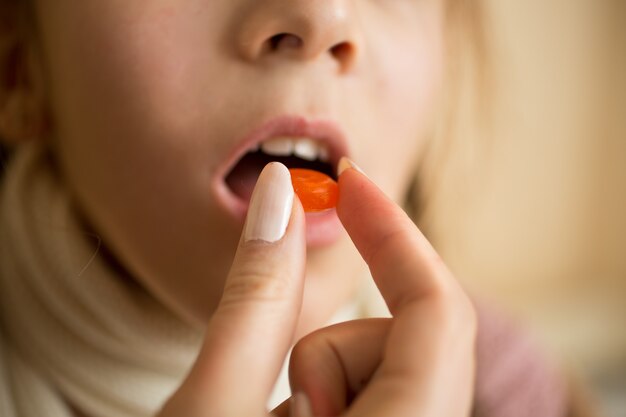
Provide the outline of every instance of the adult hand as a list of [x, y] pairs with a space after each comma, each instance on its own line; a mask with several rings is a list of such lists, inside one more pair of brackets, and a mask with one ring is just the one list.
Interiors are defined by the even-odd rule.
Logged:
[[[299, 405], [295, 415], [336, 416], [341, 415], [358, 417], [407, 416], [466, 416], [470, 414], [473, 391], [475, 360], [476, 314], [470, 301], [436, 252], [405, 212], [389, 199], [346, 158], [340, 165], [338, 215], [368, 267], [394, 318], [350, 321], [318, 330], [302, 339], [295, 347], [290, 361], [290, 376], [292, 391], [298, 394]], [[276, 413], [286, 416], [285, 404]]]
[[[357, 320], [321, 329], [302, 339], [295, 347], [289, 367], [295, 402], [287, 403], [275, 410], [276, 415], [315, 416], [467, 416], [471, 403], [474, 367], [475, 316], [470, 302], [431, 246], [403, 211], [384, 196], [380, 190], [356, 169], [347, 168], [339, 178], [340, 195], [337, 212], [353, 241], [370, 268], [375, 280], [393, 315], [392, 319]], [[270, 163], [260, 176], [252, 198], [250, 211], [235, 260], [227, 281], [223, 298], [208, 327], [203, 348], [187, 379], [165, 405], [158, 417], [243, 416], [267, 416], [265, 405], [290, 345], [301, 305], [305, 256], [304, 219], [300, 204], [293, 196], [286, 167]]]

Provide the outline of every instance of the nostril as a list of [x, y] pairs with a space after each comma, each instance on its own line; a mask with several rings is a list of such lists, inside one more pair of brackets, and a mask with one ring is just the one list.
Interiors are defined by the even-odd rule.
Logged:
[[281, 33], [271, 37], [268, 41], [270, 46], [271, 50], [277, 50], [283, 48], [298, 48], [302, 46], [303, 42], [301, 38], [295, 35], [287, 33]]
[[287, 32], [280, 32], [266, 39], [262, 47], [264, 52], [273, 54], [283, 52], [296, 52], [302, 57], [312, 58], [318, 56], [318, 54], [324, 52], [334, 60], [339, 66], [342, 72], [347, 70], [354, 61], [356, 50], [355, 43], [348, 41], [344, 41], [338, 42], [328, 49], [324, 48], [324, 39], [314, 39], [306, 45], [303, 38], [295, 34]]
[[354, 51], [354, 47], [351, 43], [347, 42], [342, 42], [333, 46], [330, 50], [331, 55], [338, 61], [345, 64], [345, 63], [349, 62]]

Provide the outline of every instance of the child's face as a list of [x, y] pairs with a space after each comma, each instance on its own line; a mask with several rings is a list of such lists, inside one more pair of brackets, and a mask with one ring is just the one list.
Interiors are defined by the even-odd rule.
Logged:
[[[206, 321], [216, 304], [244, 221], [215, 193], [215, 184], [225, 184], [220, 168], [248, 133], [270, 119], [285, 115], [335, 122], [344, 133], [351, 157], [393, 198], [400, 201], [413, 174], [420, 147], [420, 138], [428, 128], [442, 69], [444, 0], [150, 0], [37, 0], [35, 6], [54, 125], [53, 144], [62, 168], [81, 204], [85, 217], [130, 273], [176, 310], [197, 321]], [[329, 230], [311, 227], [303, 319], [311, 326], [322, 320], [350, 294], [363, 265], [346, 237], [332, 220], [324, 225]], [[300, 43], [290, 37], [270, 48], [272, 36], [284, 33], [299, 35]]]

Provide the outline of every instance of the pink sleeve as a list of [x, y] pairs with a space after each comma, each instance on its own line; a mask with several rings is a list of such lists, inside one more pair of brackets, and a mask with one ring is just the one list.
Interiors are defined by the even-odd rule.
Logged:
[[474, 417], [564, 417], [567, 413], [566, 384], [557, 370], [533, 343], [530, 337], [501, 315], [483, 305], [477, 305], [479, 325], [477, 347], [477, 368]]

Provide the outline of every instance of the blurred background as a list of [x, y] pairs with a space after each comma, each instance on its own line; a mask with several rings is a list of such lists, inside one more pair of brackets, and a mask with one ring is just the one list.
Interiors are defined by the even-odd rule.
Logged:
[[626, 0], [545, 0], [513, 1], [488, 0], [488, 36], [494, 93], [490, 106], [493, 117], [487, 133], [476, 126], [470, 105], [460, 115], [456, 133], [460, 148], [446, 166], [424, 222], [427, 232], [456, 274], [472, 292], [500, 306], [524, 323], [550, 352], [587, 385], [606, 416], [626, 417], [626, 87]]

